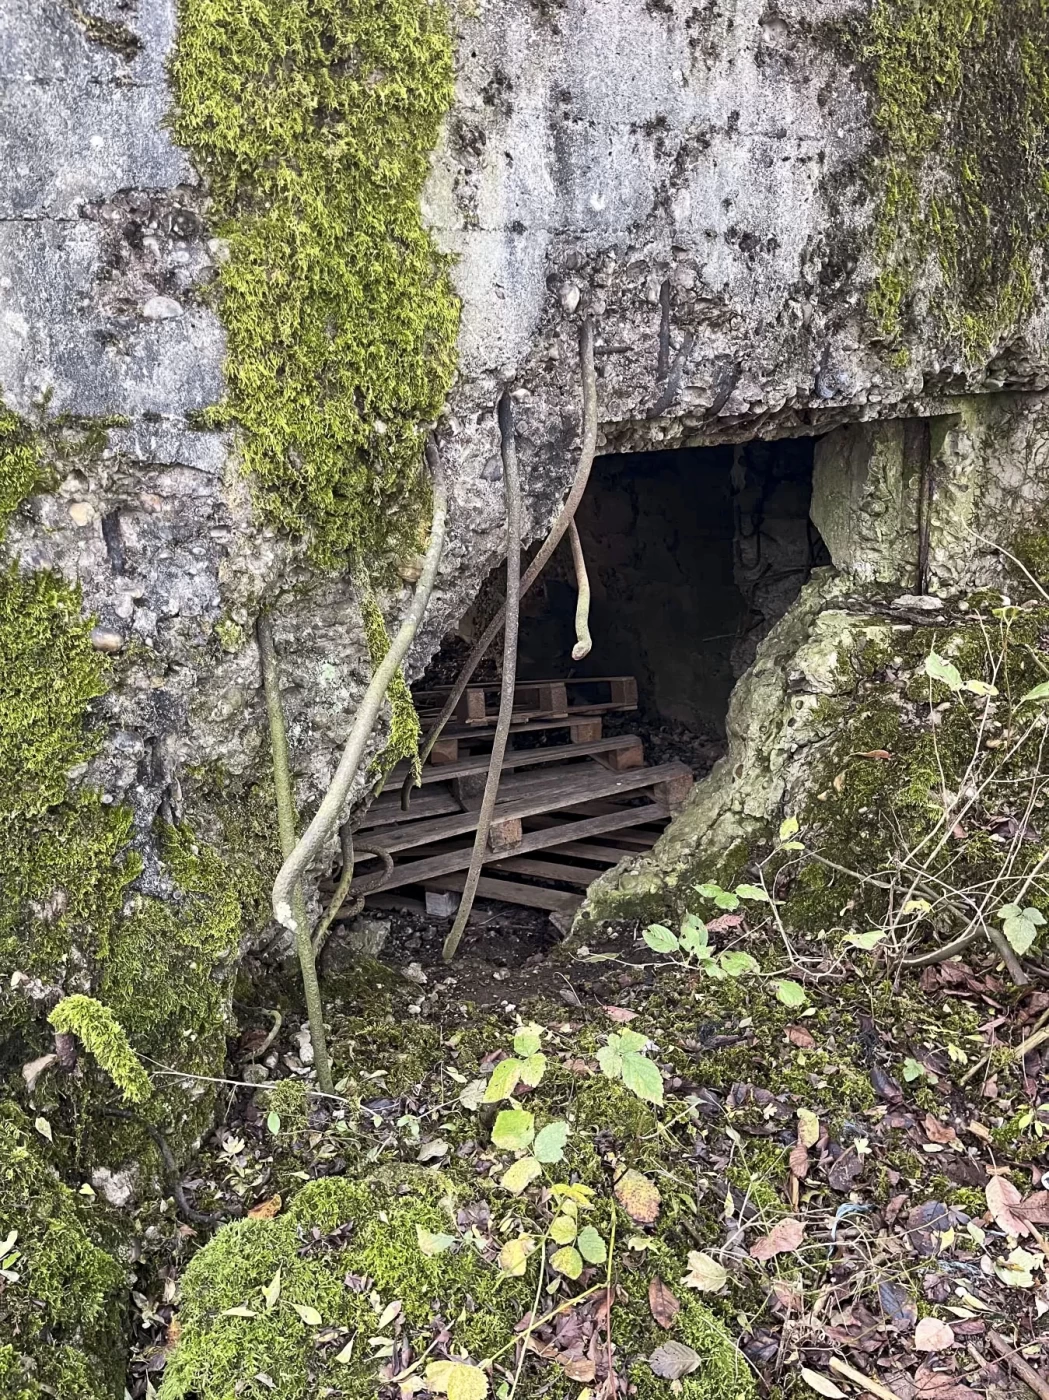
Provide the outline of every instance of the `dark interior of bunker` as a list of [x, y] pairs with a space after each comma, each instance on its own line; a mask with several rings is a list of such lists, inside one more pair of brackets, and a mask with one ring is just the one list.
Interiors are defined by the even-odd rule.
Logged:
[[[813, 568], [830, 561], [810, 516], [815, 438], [599, 456], [575, 519], [591, 593], [589, 620], [592, 649], [582, 660], [573, 660], [578, 592], [576, 568], [567, 538], [522, 602], [515, 696], [508, 748], [501, 770], [496, 818], [486, 851], [475, 919], [497, 920], [507, 931], [529, 921], [566, 927], [592, 881], [628, 856], [649, 850], [699, 779], [724, 751], [727, 707], [734, 683], [753, 662], [758, 644], [794, 601]], [[370, 910], [395, 909], [439, 920], [453, 917], [465, 881], [498, 712], [501, 636], [477, 671], [428, 762], [407, 814], [399, 802], [400, 772], [369, 810], [361, 833], [360, 886]], [[495, 569], [456, 633], [448, 638], [412, 692], [425, 730], [439, 712], [477, 637], [503, 602], [505, 573]], [[366, 842], [384, 847], [386, 857], [368, 855]], [[378, 873], [377, 858], [393, 867]]]

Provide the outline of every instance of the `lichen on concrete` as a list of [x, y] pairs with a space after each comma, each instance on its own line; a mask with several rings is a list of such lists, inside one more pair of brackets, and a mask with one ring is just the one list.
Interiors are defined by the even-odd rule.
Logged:
[[221, 271], [222, 311], [229, 338], [227, 414], [244, 429], [244, 461], [268, 519], [308, 541], [313, 558], [328, 565], [350, 557], [381, 556], [410, 540], [425, 499], [421, 469], [421, 426], [438, 416], [453, 369], [457, 310], [442, 260], [421, 224], [418, 199], [441, 119], [451, 99], [451, 53], [443, 8], [424, 0], [368, 0], [349, 9], [338, 0], [265, 0], [182, 0], [177, 51], [172, 68], [177, 94], [176, 136], [192, 151], [211, 192], [217, 231], [229, 245]]

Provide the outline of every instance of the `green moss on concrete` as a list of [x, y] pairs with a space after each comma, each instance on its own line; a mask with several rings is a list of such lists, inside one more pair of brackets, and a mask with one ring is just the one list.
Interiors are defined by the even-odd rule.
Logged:
[[130, 1046], [126, 1033], [109, 1008], [82, 993], [63, 998], [50, 1014], [48, 1023], [58, 1032], [75, 1036], [122, 1093], [125, 1101], [140, 1103], [150, 1096], [153, 1087], [139, 1059]]
[[276, 525], [308, 540], [314, 560], [329, 565], [351, 556], [379, 556], [410, 545], [425, 502], [420, 429], [440, 412], [453, 371], [458, 309], [443, 260], [421, 222], [420, 196], [440, 123], [452, 97], [452, 54], [443, 5], [424, 0], [182, 0], [173, 75], [177, 90], [176, 138], [191, 150], [211, 190], [218, 233], [227, 241], [229, 255], [221, 267], [222, 311], [228, 333], [228, 415], [243, 428], [245, 462], [264, 512]]
[[880, 199], [875, 244], [878, 273], [868, 307], [881, 333], [895, 342], [904, 334], [917, 285], [928, 266], [934, 270], [933, 305], [946, 335], [970, 358], [979, 358], [1031, 311], [1035, 303], [1037, 254], [1049, 229], [1049, 184], [1044, 177], [1049, 149], [1049, 12], [1041, 0], [875, 0], [862, 48], [874, 88], [874, 119], [885, 145], [875, 176]]
[[9, 517], [25, 498], [31, 494], [41, 478], [41, 466], [38, 449], [32, 434], [18, 418], [0, 405], [0, 537], [5, 531]]
[[[398, 762], [408, 759], [416, 782], [421, 781], [421, 763], [419, 755], [419, 742], [421, 734], [421, 723], [402, 668], [398, 668], [388, 692], [392, 713], [390, 733], [386, 747], [373, 763], [372, 768], [383, 782]], [[373, 671], [377, 670], [387, 655], [391, 643], [382, 613], [374, 597], [368, 595], [363, 599], [362, 608], [366, 635]]]
[[0, 1106], [0, 1241], [15, 1231], [17, 1238], [3, 1265], [19, 1276], [0, 1290], [0, 1332], [6, 1343], [0, 1350], [0, 1390], [15, 1400], [116, 1400], [123, 1392], [123, 1361], [120, 1340], [126, 1285], [124, 1270], [100, 1244], [92, 1220], [99, 1207], [88, 1205], [60, 1183], [37, 1136], [13, 1105]]

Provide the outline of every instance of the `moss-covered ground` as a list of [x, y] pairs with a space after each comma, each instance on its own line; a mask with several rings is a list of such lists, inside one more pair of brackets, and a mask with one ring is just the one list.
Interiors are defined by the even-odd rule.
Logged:
[[[750, 952], [758, 970], [716, 980], [685, 954], [654, 955], [633, 926], [609, 927], [572, 961], [551, 964], [551, 992], [568, 979], [575, 1004], [543, 997], [518, 1005], [511, 974], [503, 1006], [474, 1009], [436, 972], [425, 989], [394, 977], [364, 996], [360, 983], [328, 985], [339, 1100], [316, 1099], [294, 1053], [301, 1013], [282, 997], [286, 1034], [263, 1059], [264, 1086], [242, 1091], [198, 1172], [217, 1202], [236, 1192], [257, 1217], [225, 1227], [192, 1260], [151, 1332], [165, 1359], [162, 1400], [224, 1400], [235, 1395], [444, 1395], [441, 1360], [472, 1366], [491, 1395], [510, 1395], [520, 1355], [515, 1343], [536, 1305], [538, 1325], [513, 1393], [518, 1397], [599, 1395], [608, 1365], [644, 1400], [676, 1393], [658, 1371], [663, 1343], [681, 1343], [695, 1366], [677, 1391], [693, 1400], [807, 1393], [800, 1365], [826, 1375], [830, 1354], [912, 1376], [923, 1361], [912, 1334], [919, 1313], [950, 1319], [939, 1279], [957, 1276], [974, 1293], [1012, 1311], [1009, 1290], [992, 1272], [1012, 1247], [987, 1214], [988, 1167], [1006, 1169], [1022, 1194], [1031, 1192], [1030, 1145], [1040, 1141], [1034, 1121], [1017, 1126], [1031, 1086], [1007, 1050], [985, 1067], [979, 1062], [996, 1036], [1017, 1039], [1038, 1017], [1038, 995], [1010, 991], [980, 961], [894, 977], [883, 950], [864, 952], [795, 931], [789, 956], [768, 913], [757, 905], [709, 935], [716, 948]], [[610, 1074], [609, 1043], [625, 1031], [658, 1074], [648, 1100]], [[579, 1202], [567, 1235], [591, 1225], [605, 1248], [562, 1274], [565, 1186]], [[563, 1150], [517, 1187], [505, 1172], [534, 1152], [549, 1125], [563, 1125]], [[520, 1059], [501, 1102], [480, 1101], [507, 1056]], [[623, 1193], [630, 1172], [659, 1193], [655, 1205]], [[762, 1258], [777, 1230], [801, 1227], [781, 1251]], [[506, 1250], [525, 1237], [521, 1275], [509, 1271]], [[987, 1030], [994, 1007], [1007, 1007], [1011, 1031]], [[798, 983], [801, 999], [780, 992], [783, 979]], [[261, 1008], [245, 1018], [266, 1028]]]

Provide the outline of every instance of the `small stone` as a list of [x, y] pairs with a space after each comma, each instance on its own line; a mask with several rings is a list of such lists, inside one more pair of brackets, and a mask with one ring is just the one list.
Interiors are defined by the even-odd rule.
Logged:
[[69, 507], [69, 514], [73, 524], [79, 527], [87, 526], [94, 519], [94, 511], [92, 505], [88, 502], [77, 502]]
[[572, 314], [577, 308], [581, 299], [581, 293], [578, 287], [573, 284], [569, 284], [562, 289], [560, 296], [561, 304], [564, 310], [568, 314]]
[[121, 650], [124, 644], [124, 638], [120, 633], [114, 630], [101, 627], [95, 627], [90, 634], [91, 642], [95, 649], [109, 653], [115, 653]]
[[893, 601], [892, 607], [932, 612], [941, 610], [944, 606], [942, 600], [933, 596], [915, 595], [902, 595]]
[[166, 296], [156, 295], [147, 300], [142, 308], [142, 314], [145, 318], [155, 320], [164, 320], [178, 318], [183, 314], [183, 308], [175, 299]]
[[242, 1072], [242, 1076], [245, 1082], [254, 1085], [261, 1084], [268, 1081], [269, 1077], [268, 1071], [265, 1065], [252, 1063], [245, 1066]]

